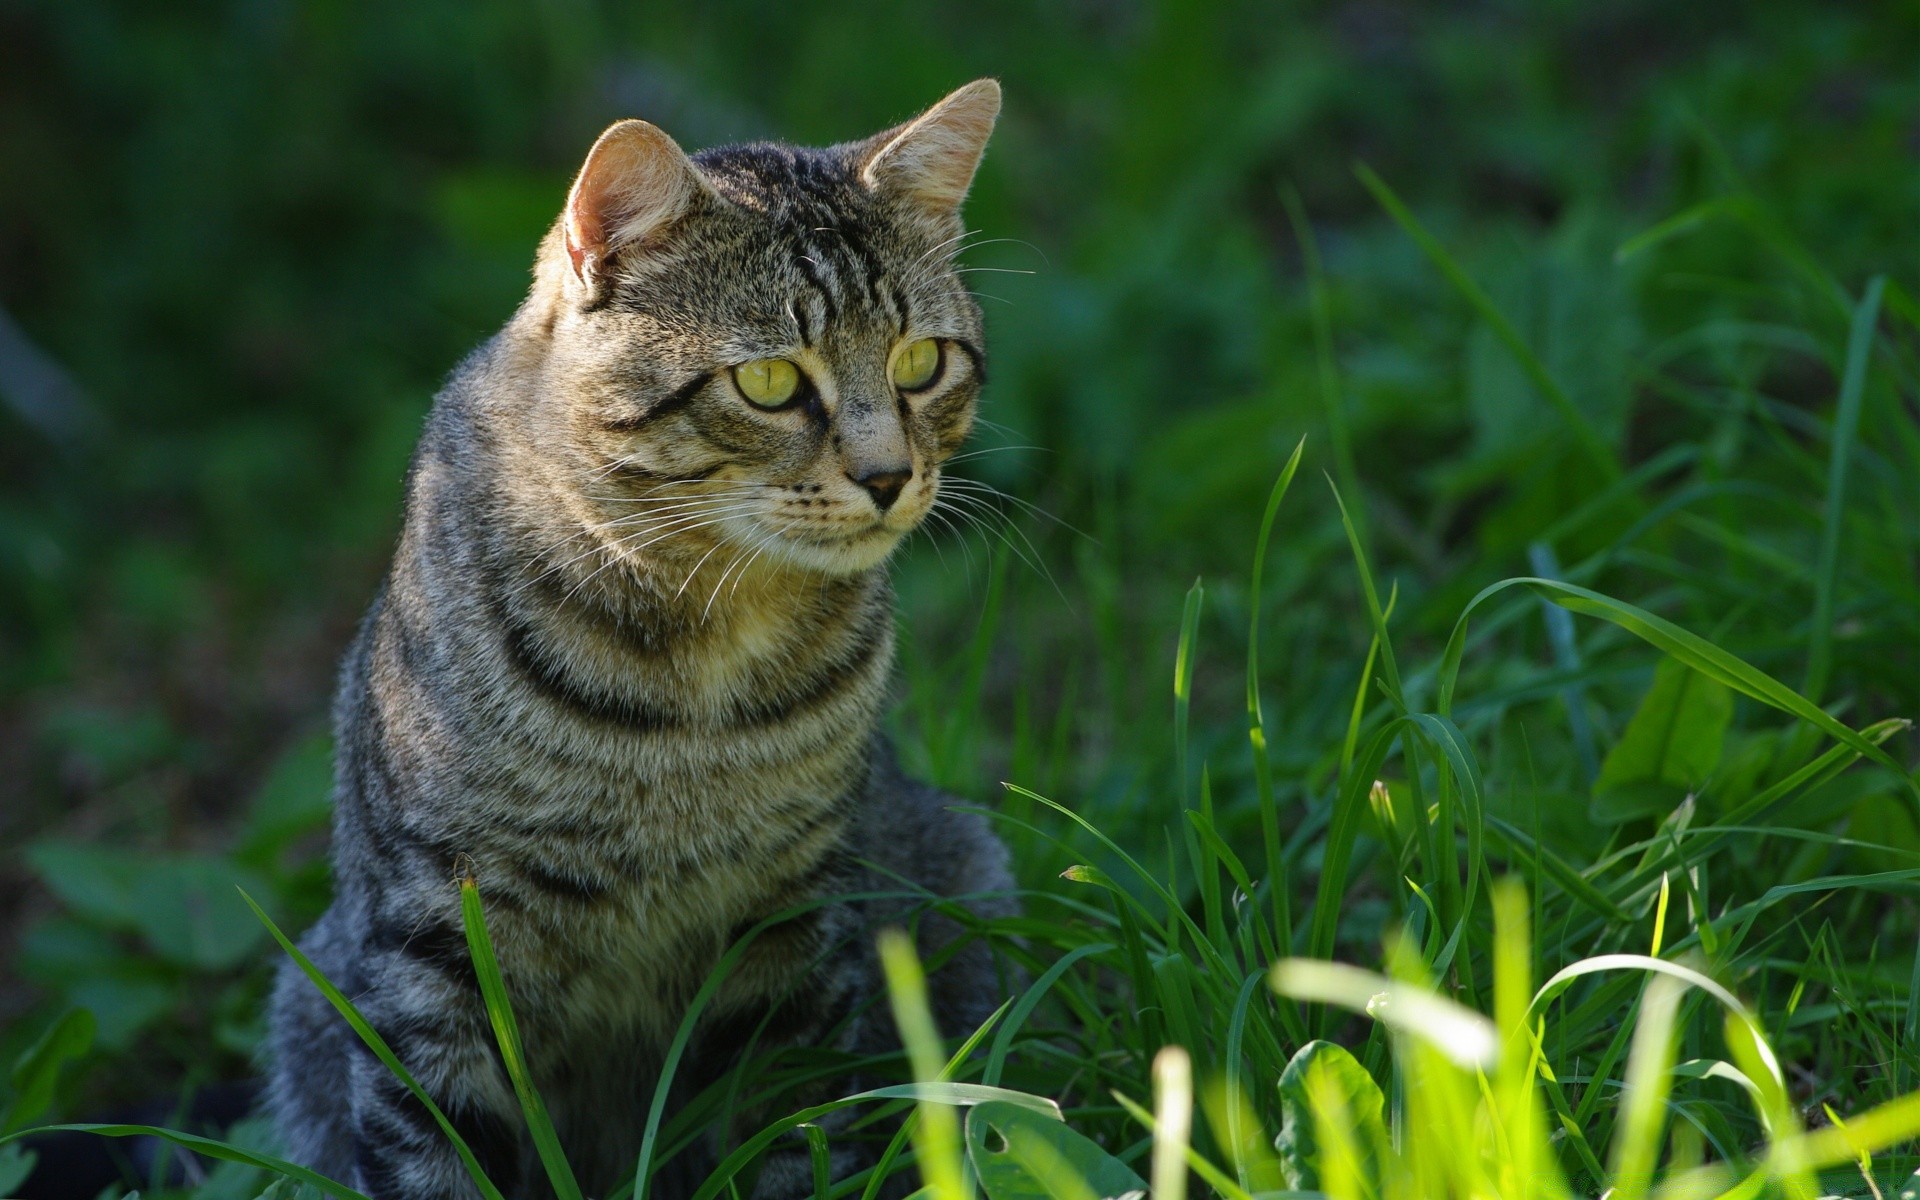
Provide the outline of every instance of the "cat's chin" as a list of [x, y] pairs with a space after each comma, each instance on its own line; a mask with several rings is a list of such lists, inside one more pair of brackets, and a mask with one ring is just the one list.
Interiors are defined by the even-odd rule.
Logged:
[[838, 576], [860, 575], [881, 565], [904, 538], [905, 533], [876, 527], [868, 531], [848, 537], [828, 540], [804, 540], [782, 536], [767, 549], [768, 557], [776, 556], [790, 566], [814, 573]]

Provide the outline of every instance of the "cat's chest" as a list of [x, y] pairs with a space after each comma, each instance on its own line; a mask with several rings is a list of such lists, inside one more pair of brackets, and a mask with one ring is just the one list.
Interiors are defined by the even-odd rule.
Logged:
[[626, 881], [590, 903], [559, 914], [564, 934], [556, 937], [551, 920], [519, 929], [516, 950], [541, 964], [544, 981], [537, 1002], [562, 1033], [623, 1028], [639, 1045], [664, 1048], [699, 989], [724, 959], [733, 963], [723, 997], [730, 1006], [742, 1003], [747, 993], [775, 995], [794, 983], [791, 969], [769, 974], [765, 961], [779, 939], [748, 934], [774, 914], [793, 909], [804, 890], [751, 864], [710, 864], [698, 871]]

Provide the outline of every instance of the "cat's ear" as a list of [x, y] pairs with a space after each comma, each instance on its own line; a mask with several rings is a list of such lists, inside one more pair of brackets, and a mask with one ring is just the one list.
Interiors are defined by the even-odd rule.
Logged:
[[692, 208], [701, 194], [712, 190], [680, 147], [659, 128], [645, 121], [629, 119], [612, 124], [595, 142], [570, 190], [562, 224], [565, 247], [577, 278], [591, 290], [600, 288], [602, 273], [615, 254], [670, 226]]
[[961, 87], [913, 121], [877, 136], [866, 144], [871, 148], [861, 170], [862, 181], [876, 192], [898, 194], [946, 216], [957, 212], [967, 193], [1001, 107], [1001, 90], [995, 79], [980, 79]]

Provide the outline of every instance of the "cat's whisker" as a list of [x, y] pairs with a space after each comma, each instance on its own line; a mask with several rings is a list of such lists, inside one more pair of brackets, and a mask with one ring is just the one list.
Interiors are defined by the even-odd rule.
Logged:
[[[779, 535], [771, 530], [761, 537], [749, 551], [742, 551], [728, 566], [717, 581], [702, 612], [702, 623], [706, 621], [723, 585], [735, 568], [750, 562], [771, 543], [771, 539]], [[736, 590], [739, 581], [735, 579]]]
[[1039, 256], [1044, 266], [1050, 269], [1053, 263], [1043, 250], [1032, 242], [1017, 238], [1000, 237], [982, 239], [968, 243], [962, 250], [970, 250], [989, 245], [1002, 244], [1016, 245], [1031, 250]]
[[1019, 451], [1050, 452], [1048, 448], [1034, 445], [1003, 445], [982, 448], [951, 456], [939, 464], [944, 467], [953, 463], [975, 459], [993, 454]]
[[674, 502], [678, 500], [705, 499], [729, 495], [761, 495], [760, 490], [750, 487], [737, 486], [725, 492], [699, 492], [659, 496], [652, 495], [658, 487], [640, 495], [603, 495], [585, 494], [585, 498], [601, 502], [614, 503], [650, 504]]
[[926, 522], [930, 520], [939, 520], [942, 527], [951, 533], [955, 532], [950, 519], [935, 506], [930, 506], [925, 519], [915, 530], [916, 534], [925, 533], [926, 541], [935, 549], [945, 571], [949, 568], [940, 539], [934, 527]]
[[754, 494], [717, 494], [691, 498], [665, 498], [645, 504], [638, 509], [610, 518], [609, 522], [628, 522], [691, 508], [744, 504], [755, 505], [764, 503], [764, 498]]
[[[963, 229], [961, 233], [939, 242], [921, 254], [913, 263], [909, 269], [909, 274], [922, 265], [931, 257], [942, 249], [975, 235], [980, 231]], [[964, 250], [967, 246], [962, 246], [955, 249], [951, 254], [956, 255]]]
[[1004, 491], [984, 481], [960, 476], [943, 476], [942, 485], [952, 485], [963, 491], [972, 491], [982, 493], [996, 499], [1013, 503], [1035, 516], [1052, 522], [1062, 528], [1091, 541], [1097, 541], [1093, 537], [1033, 502]]
[[[674, 518], [666, 523], [676, 526], [645, 540], [631, 549], [638, 551], [670, 537], [684, 534], [702, 528], [722, 524], [734, 518], [736, 511], [730, 511], [704, 520], [697, 519], [710, 516], [704, 513], [688, 515]], [[648, 527], [618, 540], [615, 544], [621, 544], [655, 531]]]
[[[631, 549], [636, 552], [665, 537], [699, 528], [703, 518], [716, 517], [704, 524], [718, 523], [731, 517], [739, 509], [728, 509], [723, 512], [706, 510], [676, 515], [610, 541], [598, 540], [584, 552], [550, 566], [515, 589], [515, 596], [550, 575], [597, 553], [610, 552], [616, 556], [588, 575], [589, 581], [627, 552], [627, 542], [666, 527], [666, 532]], [[625, 523], [632, 518], [620, 518], [613, 521], [581, 528], [562, 540], [561, 545], [575, 537], [595, 535]], [[563, 601], [571, 596], [581, 585], [577, 584], [563, 596]], [[750, 509], [756, 506], [748, 505], [743, 509]]]
[[651, 537], [635, 546], [629, 544], [633, 539], [652, 533], [654, 529], [643, 529], [605, 544], [605, 548], [611, 552], [608, 560], [570, 588], [560, 599], [563, 606], [572, 596], [609, 568], [619, 563], [630, 560], [647, 547], [667, 538], [725, 522], [733, 518], [730, 514], [703, 520], [697, 519], [708, 515], [703, 513], [673, 518], [668, 524], [676, 524], [675, 528]]
[[997, 422], [976, 414], [973, 420], [975, 426], [996, 431], [1007, 437], [1018, 438], [1024, 438], [1030, 436], [1021, 431], [1013, 428], [1003, 423]]
[[938, 515], [953, 533], [961, 548], [967, 565], [969, 579], [977, 569], [971, 558], [971, 533], [978, 532], [983, 542], [990, 542], [992, 531], [979, 516], [949, 502], [938, 500], [930, 511], [930, 515]]
[[670, 515], [691, 511], [705, 510], [718, 511], [720, 506], [733, 509], [762, 507], [761, 498], [750, 496], [718, 496], [675, 504], [669, 504], [643, 511], [628, 513], [611, 519], [595, 528], [607, 528], [660, 519]]
[[714, 545], [696, 562], [679, 588], [675, 591], [673, 599], [677, 601], [707, 561], [726, 543], [716, 538]]
[[[960, 490], [953, 495], [956, 500], [970, 501], [991, 511], [1001, 519], [1001, 539], [1009, 542], [1009, 547], [1017, 550], [1006, 536], [1007, 531], [1018, 537], [1030, 554], [1021, 556], [1047, 579], [1064, 602], [1066, 598], [1058, 583], [1045, 565], [1045, 558], [1021, 525], [1010, 518], [1004, 511], [997, 508], [988, 499]], [[1015, 499], [995, 490], [993, 494], [1001, 498]]]
[[758, 542], [735, 578], [729, 593], [730, 601], [755, 561], [778, 541], [779, 536], [777, 532], [771, 531]]
[[[1065, 594], [1044, 563], [1044, 558], [1025, 532], [1004, 513], [979, 496], [970, 495], [961, 490], [942, 497], [966, 506], [974, 506], [1000, 519], [1001, 525], [993, 531], [1008, 548], [1033, 570], [1046, 579], [1063, 601], [1067, 600]], [[1007, 535], [1009, 531], [1020, 538], [1026, 549], [1024, 550]]]

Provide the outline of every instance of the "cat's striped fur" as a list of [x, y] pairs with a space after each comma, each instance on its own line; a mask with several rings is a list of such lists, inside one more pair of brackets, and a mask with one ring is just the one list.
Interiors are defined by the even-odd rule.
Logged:
[[[945, 896], [1007, 890], [1004, 850], [978, 819], [900, 774], [878, 732], [895, 639], [884, 556], [930, 509], [942, 464], [966, 438], [983, 372], [980, 313], [953, 267], [962, 199], [998, 109], [998, 87], [986, 80], [961, 89], [914, 123], [825, 151], [757, 144], [686, 156], [653, 126], [623, 121], [597, 142], [539, 256], [531, 295], [504, 330], [460, 367], [435, 404], [409, 475], [405, 524], [390, 572], [345, 662], [336, 707], [335, 903], [303, 941], [308, 954], [356, 1003], [455, 1122], [507, 1197], [547, 1194], [472, 976], [459, 914], [456, 861], [478, 879], [536, 1079], [589, 1196], [630, 1179], [660, 1059], [693, 994], [730, 942], [763, 917], [808, 900], [912, 884]], [[292, 1156], [381, 1200], [428, 1200], [477, 1194], [423, 1107], [370, 1055], [297, 970], [287, 968], [273, 996], [270, 1104]], [[762, 1044], [837, 1042], [863, 1054], [892, 1045], [872, 954], [872, 926], [908, 911], [907, 902], [830, 902], [761, 935], [721, 991], [679, 1077], [688, 1092], [724, 1071], [763, 1019]], [[972, 943], [932, 980], [946, 1029], [969, 1030], [1001, 997], [986, 950]], [[774, 356], [800, 363], [813, 391], [787, 412], [757, 410], [734, 390], [728, 366]], [[940, 339], [941, 375], [913, 396], [892, 386], [889, 356], [919, 337]], [[785, 1148], [768, 1161], [759, 1195], [811, 1193], [806, 1156]], [[651, 1193], [670, 1198], [701, 1172], [690, 1154]], [[920, 922], [925, 951], [958, 929], [939, 917]], [[874, 491], [876, 474], [895, 480], [897, 498]]]

